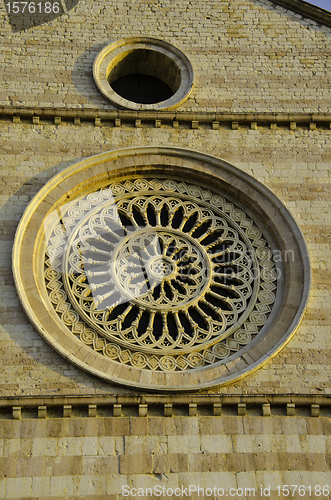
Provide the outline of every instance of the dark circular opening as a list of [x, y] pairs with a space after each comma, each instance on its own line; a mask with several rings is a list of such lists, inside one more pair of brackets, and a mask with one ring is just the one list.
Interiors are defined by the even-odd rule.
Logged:
[[119, 61], [114, 64], [108, 75], [108, 81], [113, 90], [122, 97], [130, 101], [142, 104], [153, 104], [167, 100], [174, 95], [180, 86], [181, 82], [181, 71], [179, 66], [172, 58], [157, 50], [143, 49], [137, 49], [125, 52]]
[[130, 101], [145, 104], [152, 104], [167, 100], [173, 95], [173, 92], [169, 86], [157, 78], [147, 75], [134, 74], [136, 75], [130, 75], [120, 78], [112, 83], [113, 90], [122, 97]]

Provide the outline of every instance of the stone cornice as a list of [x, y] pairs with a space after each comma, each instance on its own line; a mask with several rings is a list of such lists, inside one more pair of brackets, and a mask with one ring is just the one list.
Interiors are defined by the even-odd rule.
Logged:
[[236, 130], [242, 124], [254, 129], [259, 125], [269, 126], [276, 129], [278, 125], [287, 126], [293, 131], [297, 125], [306, 125], [313, 129], [318, 125], [329, 128], [331, 123], [331, 113], [291, 113], [253, 112], [249, 113], [231, 112], [194, 112], [172, 111], [141, 111], [119, 110], [82, 109], [64, 108], [42, 108], [1, 106], [0, 111], [0, 119], [19, 123], [23, 121], [34, 125], [43, 124], [52, 124], [71, 123], [78, 125], [91, 123], [97, 126], [107, 125], [117, 127], [128, 124], [140, 127], [147, 123], [153, 123], [156, 128], [165, 125], [173, 127], [188, 126], [194, 130], [202, 126], [206, 126], [215, 130], [223, 126], [229, 126]]
[[75, 405], [94, 404], [101, 405], [120, 404], [125, 405], [150, 404], [168, 404], [181, 405], [194, 403], [200, 405], [205, 405], [219, 403], [226, 405], [233, 405], [243, 403], [257, 405], [267, 403], [278, 405], [294, 404], [303, 405], [317, 404], [331, 406], [331, 395], [325, 394], [264, 394], [260, 395], [238, 394], [217, 394], [213, 393], [197, 394], [164, 394], [140, 393], [135, 395], [60, 395], [9, 396], [0, 398], [0, 408], [17, 405], [24, 407], [30, 407], [36, 405], [46, 405], [50, 406], [70, 404]]
[[[25, 417], [24, 410], [30, 410], [26, 418], [31, 418], [31, 412], [35, 411], [35, 417], [46, 418], [50, 410], [50, 416], [54, 416], [54, 409], [57, 416], [70, 417], [74, 415], [79, 408], [86, 412], [85, 416], [94, 417], [98, 416], [98, 411], [103, 408], [108, 408], [109, 417], [134, 416], [145, 417], [160, 416], [170, 417], [174, 415], [191, 416], [219, 416], [223, 414], [237, 416], [255, 415], [268, 416], [277, 415], [290, 416], [299, 415], [317, 417], [330, 410], [331, 401], [330, 396], [321, 394], [299, 394], [230, 395], [219, 395], [211, 394], [181, 395], [170, 395], [148, 394], [128, 396], [124, 395], [42, 396], [25, 396], [0, 398], [0, 410], [3, 414], [3, 418], [12, 418], [17, 421]], [[133, 416], [132, 410], [136, 409]]]
[[331, 27], [331, 12], [311, 4], [303, 0], [271, 0], [276, 4], [280, 5], [286, 9], [291, 10], [303, 16], [303, 17], [311, 19], [318, 23]]

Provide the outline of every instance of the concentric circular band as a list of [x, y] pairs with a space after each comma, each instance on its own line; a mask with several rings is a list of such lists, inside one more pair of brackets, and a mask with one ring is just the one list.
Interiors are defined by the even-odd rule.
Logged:
[[[118, 183], [64, 205], [61, 210], [62, 218], [54, 213], [54, 228], [49, 232], [45, 261], [47, 267], [58, 271], [56, 283], [52, 277], [52, 286], [46, 271], [46, 288], [50, 290], [50, 298], [54, 307], [69, 310], [75, 309], [81, 319], [100, 335], [133, 352], [137, 349], [150, 354], [154, 361], [152, 367], [147, 357], [145, 365], [153, 369], [165, 369], [160, 360], [163, 355], [177, 355], [171, 369], [186, 370], [196, 366], [187, 363], [187, 354], [193, 351], [197, 353], [199, 365], [210, 364], [229, 355], [229, 350], [219, 356], [219, 342], [226, 338], [228, 344], [231, 335], [242, 327], [248, 332], [248, 340], [265, 324], [275, 300], [276, 280], [277, 276], [271, 253], [261, 231], [246, 214], [221, 197], [215, 198], [211, 191], [204, 190], [204, 201], [194, 185], [172, 181], [171, 189], [167, 180], [140, 178]], [[233, 211], [242, 217], [241, 226], [232, 219]], [[55, 285], [56, 297], [52, 296]], [[117, 357], [121, 360], [121, 349]]]
[[[171, 148], [139, 148], [100, 155], [75, 165], [50, 181], [28, 207], [17, 231], [14, 250], [14, 276], [23, 305], [42, 336], [59, 352], [81, 368], [104, 379], [139, 388], [167, 390], [192, 390], [229, 382], [247, 374], [262, 365], [286, 343], [297, 327], [307, 303], [310, 279], [309, 260], [301, 233], [289, 213], [272, 193], [248, 176], [225, 162], [202, 154]], [[281, 259], [285, 252], [293, 256], [292, 261]], [[123, 176], [123, 161], [126, 168]]]
[[[163, 40], [147, 37], [129, 37], [113, 42], [102, 49], [95, 59], [93, 66], [93, 77], [98, 88], [104, 97], [120, 108], [138, 110], [169, 110], [178, 107], [188, 98], [192, 91], [194, 84], [194, 71], [189, 59], [177, 48]], [[124, 61], [133, 57], [135, 53], [139, 54], [136, 59], [142, 58], [142, 64], [146, 58], [143, 73], [149, 75], [158, 77], [170, 86], [174, 86], [172, 96], [163, 101], [147, 104], [126, 99], [117, 93], [111, 86], [112, 74], [123, 73], [122, 77], [137, 72], [137, 61], [130, 60], [123, 72], [119, 67], [126, 66]]]

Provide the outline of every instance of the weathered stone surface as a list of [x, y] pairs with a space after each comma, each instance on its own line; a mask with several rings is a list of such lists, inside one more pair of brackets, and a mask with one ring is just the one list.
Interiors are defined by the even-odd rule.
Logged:
[[[331, 454], [330, 408], [321, 403], [318, 417], [309, 416], [315, 395], [331, 395], [330, 285], [331, 167], [330, 124], [323, 115], [331, 109], [330, 30], [266, 0], [207, 0], [199, 3], [173, 0], [94, 2], [79, 1], [75, 9], [51, 22], [29, 30], [13, 33], [4, 10], [1, 16], [2, 49], [0, 59], [3, 73], [0, 85], [0, 106], [34, 108], [34, 116], [1, 114], [0, 211], [0, 397], [41, 396], [33, 409], [15, 402], [0, 407], [0, 498], [118, 500], [123, 486], [176, 488], [190, 486], [256, 489], [255, 498], [266, 498], [259, 488], [271, 488], [270, 500], [281, 498], [276, 489], [286, 484], [312, 486], [312, 498], [329, 497], [314, 489], [330, 484]], [[215, 412], [197, 407], [197, 415], [188, 416], [189, 398], [180, 415], [173, 404], [171, 417], [164, 418], [164, 406], [156, 408], [149, 404], [146, 418], [138, 417], [138, 410], [112, 418], [114, 400], [88, 414], [88, 403], [78, 411], [73, 403], [71, 418], [63, 418], [63, 407], [47, 406], [47, 418], [38, 418], [37, 408], [47, 404], [42, 396], [136, 396], [140, 403], [141, 392], [109, 384], [76, 368], [47, 345], [29, 322], [18, 301], [11, 270], [11, 252], [16, 227], [30, 200], [53, 176], [79, 160], [108, 150], [147, 145], [163, 145], [194, 149], [223, 158], [270, 188], [293, 214], [307, 241], [314, 278], [309, 306], [300, 327], [285, 348], [261, 369], [236, 383], [207, 392], [211, 395], [312, 395], [312, 400], [304, 408], [295, 402], [295, 416], [286, 416], [287, 399], [278, 408], [271, 403], [271, 416], [262, 417], [262, 401], [253, 410], [247, 402], [247, 416], [237, 416], [238, 400], [230, 409], [224, 404]], [[174, 44], [190, 58], [196, 75], [196, 86], [187, 101], [167, 120], [155, 115], [150, 119], [101, 118], [63, 117], [58, 109], [102, 111], [116, 109], [97, 91], [91, 73], [94, 58], [103, 46], [127, 36], [153, 36]], [[236, 119], [236, 113], [269, 112], [269, 119], [260, 123], [255, 116]], [[20, 420], [12, 420], [12, 407], [22, 407]], [[206, 111], [215, 114], [206, 121], [194, 115]], [[47, 120], [40, 107], [57, 111]], [[298, 113], [315, 114], [302, 123]], [[216, 113], [233, 113], [226, 122]], [[277, 115], [283, 111], [288, 114], [283, 123]], [[180, 113], [191, 113], [181, 122]], [[192, 499], [202, 498], [193, 491]], [[290, 498], [303, 498], [297, 493]]]

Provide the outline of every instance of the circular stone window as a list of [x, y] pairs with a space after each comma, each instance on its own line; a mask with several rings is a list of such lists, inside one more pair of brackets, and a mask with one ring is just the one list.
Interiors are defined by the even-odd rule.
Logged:
[[196, 390], [230, 382], [250, 373], [270, 359], [289, 339], [298, 326], [307, 303], [310, 283], [309, 259], [302, 234], [287, 210], [271, 192], [249, 176], [223, 161], [206, 155], [176, 148], [134, 148], [102, 154], [74, 165], [49, 181], [31, 203], [23, 216], [15, 239], [13, 269], [18, 292], [25, 310], [40, 333], [57, 351], [79, 367], [104, 379], [133, 387], [173, 391]]
[[101, 93], [114, 104], [118, 107], [137, 110], [143, 110], [172, 109], [184, 102], [192, 91], [194, 78], [192, 66], [186, 56], [176, 48], [163, 41], [145, 37], [137, 37], [117, 41], [107, 46], [99, 53], [94, 62], [93, 73], [96, 84]]

